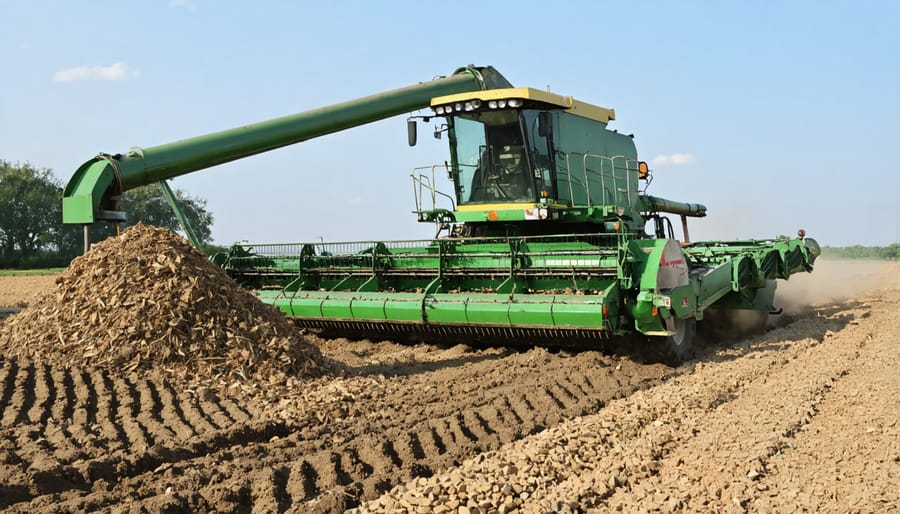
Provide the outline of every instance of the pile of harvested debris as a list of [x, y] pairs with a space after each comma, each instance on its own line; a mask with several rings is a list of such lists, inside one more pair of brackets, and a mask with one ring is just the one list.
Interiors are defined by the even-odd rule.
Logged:
[[318, 349], [310, 345], [281, 313], [242, 289], [185, 240], [167, 230], [138, 224], [120, 235], [97, 244], [85, 255], [75, 259], [67, 270], [57, 278], [56, 287], [0, 327], [0, 352], [6, 356], [20, 356], [47, 363], [83, 367], [98, 367], [120, 373], [140, 372], [160, 368], [171, 374], [227, 383], [253, 378], [275, 382], [288, 377], [305, 378], [321, 375], [327, 366]]

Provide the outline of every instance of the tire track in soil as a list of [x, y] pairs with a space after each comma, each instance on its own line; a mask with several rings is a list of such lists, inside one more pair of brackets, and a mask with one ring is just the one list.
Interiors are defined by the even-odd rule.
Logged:
[[[129, 436], [123, 424], [114, 422], [118, 414], [120, 402], [112, 380], [106, 373], [91, 375], [83, 372], [82, 376], [91, 377], [91, 383], [95, 384], [92, 396], [96, 396], [96, 410], [94, 415], [100, 428], [99, 440], [104, 442], [109, 450], [132, 447], [136, 444]], [[88, 382], [87, 377], [84, 382]]]
[[29, 364], [22, 366], [16, 366], [14, 374], [8, 382], [13, 383], [9, 401], [7, 404], [7, 408], [0, 423], [4, 426], [8, 426], [24, 424], [28, 424], [28, 412], [31, 408], [34, 401], [34, 396], [32, 392], [35, 384], [34, 379], [34, 367]]
[[120, 378], [113, 378], [112, 382], [118, 408], [111, 422], [121, 427], [130, 442], [131, 450], [137, 453], [145, 451], [154, 444], [147, 429], [138, 419], [139, 405], [136, 401], [134, 389], [128, 381]]
[[[0, 401], [3, 427], [67, 414], [68, 430], [59, 432], [52, 448], [40, 448], [36, 440], [48, 435], [44, 424], [22, 438], [34, 446], [20, 466], [24, 472], [34, 459], [49, 458], [60, 464], [49, 473], [82, 475], [71, 483], [78, 486], [55, 497], [58, 512], [109, 508], [123, 501], [160, 505], [170, 502], [186, 502], [190, 509], [233, 511], [251, 507], [270, 511], [337, 512], [377, 496], [397, 484], [418, 476], [428, 476], [474, 455], [559, 423], [562, 419], [587, 414], [610, 400], [647, 387], [672, 374], [672, 370], [588, 352], [572, 355], [536, 350], [487, 358], [471, 350], [444, 366], [433, 362], [404, 364], [390, 377], [366, 375], [343, 378], [348, 384], [380, 382], [362, 398], [330, 400], [305, 406], [306, 412], [286, 422], [275, 420], [275, 411], [227, 398], [190, 396], [158, 377], [123, 379], [92, 371], [40, 369], [24, 361], [6, 360], [0, 369]], [[13, 507], [42, 504], [42, 492], [26, 482], [8, 484], [30, 492]], [[160, 479], [182, 495], [160, 496]], [[29, 477], [27, 472], [15, 475], [13, 482]], [[91, 482], [99, 477], [105, 479], [91, 489]], [[440, 351], [437, 347], [427, 347], [426, 353]]]

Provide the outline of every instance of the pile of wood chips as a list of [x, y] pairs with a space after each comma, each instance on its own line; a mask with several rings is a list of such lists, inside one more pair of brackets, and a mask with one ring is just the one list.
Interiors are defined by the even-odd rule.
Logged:
[[311, 346], [279, 310], [264, 304], [239, 286], [184, 239], [164, 229], [139, 224], [94, 246], [87, 254], [74, 260], [68, 269], [57, 278], [55, 288], [0, 326], [0, 355], [19, 356], [46, 363], [86, 368], [99, 367], [119, 374], [161, 369], [171, 375], [196, 378], [205, 383], [231, 384], [250, 380], [276, 383], [322, 375], [329, 367], [317, 348]]

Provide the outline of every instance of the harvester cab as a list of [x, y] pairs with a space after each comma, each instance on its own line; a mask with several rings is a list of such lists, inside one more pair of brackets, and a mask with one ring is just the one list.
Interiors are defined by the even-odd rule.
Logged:
[[455, 233], [485, 236], [612, 232], [619, 231], [640, 232], [645, 222], [641, 212], [648, 207], [639, 197], [639, 179], [650, 177], [646, 163], [639, 161], [632, 138], [606, 128], [615, 117], [615, 111], [552, 93], [529, 88], [503, 88], [435, 97], [430, 102], [435, 116], [446, 118], [450, 158], [448, 165], [456, 201], [452, 215], [446, 209], [418, 210], [419, 220], [464, 224], [465, 228]]

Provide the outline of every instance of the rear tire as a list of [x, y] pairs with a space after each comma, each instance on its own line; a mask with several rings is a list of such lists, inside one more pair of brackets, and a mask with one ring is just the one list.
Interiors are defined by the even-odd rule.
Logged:
[[660, 361], [671, 366], [677, 366], [689, 359], [694, 355], [694, 342], [696, 334], [696, 320], [692, 318], [679, 319], [674, 319], [675, 330], [676, 334], [669, 336], [663, 336], [650, 338], [658, 351]]

